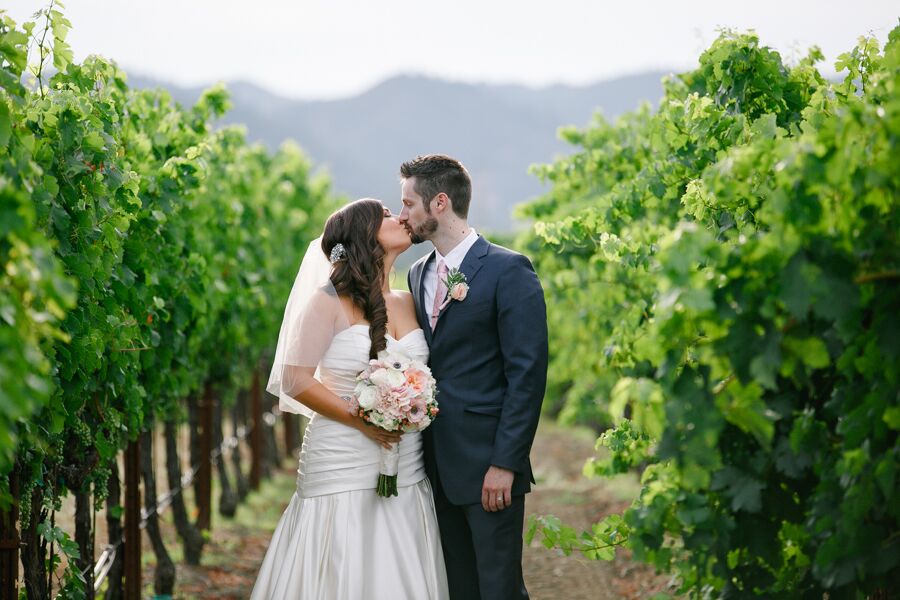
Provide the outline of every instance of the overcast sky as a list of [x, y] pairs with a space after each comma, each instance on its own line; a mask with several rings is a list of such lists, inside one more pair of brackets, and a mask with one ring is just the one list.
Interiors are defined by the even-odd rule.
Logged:
[[[185, 85], [205, 84], [218, 80], [247, 80], [286, 96], [298, 98], [331, 98], [355, 94], [395, 74], [411, 73], [472, 82], [518, 83], [539, 86], [555, 83], [581, 84], [655, 68], [689, 69], [720, 27], [757, 30], [764, 44], [774, 47], [787, 57], [800, 57], [813, 43], [822, 47], [829, 65], [862, 34], [873, 33], [883, 42], [900, 15], [900, 3], [880, 0], [757, 0], [746, 2], [723, 0], [616, 0], [451, 0], [438, 3], [425, 0], [66, 0], [64, 11], [74, 25], [69, 37], [77, 61], [94, 52], [116, 60], [125, 70]], [[42, 0], [4, 0], [8, 12], [19, 24], [47, 2]]]

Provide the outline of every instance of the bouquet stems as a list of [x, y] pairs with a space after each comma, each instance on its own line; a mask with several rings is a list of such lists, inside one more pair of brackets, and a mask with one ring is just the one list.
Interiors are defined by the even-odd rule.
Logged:
[[378, 480], [377, 489], [376, 491], [378, 496], [387, 497], [398, 495], [397, 486], [397, 475], [390, 475], [380, 474]]
[[397, 478], [399, 467], [399, 444], [396, 443], [391, 445], [389, 449], [381, 448], [380, 453], [379, 476], [376, 491], [377, 495], [384, 497], [397, 496]]

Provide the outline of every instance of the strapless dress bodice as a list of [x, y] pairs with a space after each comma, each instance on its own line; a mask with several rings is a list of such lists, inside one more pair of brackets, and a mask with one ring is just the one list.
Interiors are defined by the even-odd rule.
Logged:
[[[376, 488], [379, 472], [380, 446], [360, 431], [318, 414], [314, 414], [307, 427], [301, 451], [296, 489], [301, 497], [310, 497], [346, 491]], [[340, 397], [352, 396], [356, 383], [356, 376], [368, 366], [370, 345], [368, 324], [358, 324], [341, 331], [334, 338], [319, 364], [319, 380], [330, 390]], [[417, 432], [403, 433], [399, 446], [399, 464], [398, 487], [412, 485], [425, 478], [421, 434]], [[387, 351], [402, 354], [423, 362], [428, 361], [428, 346], [422, 329], [416, 329], [397, 339], [387, 335]]]
[[[356, 385], [355, 377], [368, 366], [370, 349], [369, 324], [355, 324], [336, 334], [320, 362], [319, 369], [319, 377], [323, 384], [339, 396], [351, 395]], [[429, 354], [428, 346], [422, 329], [418, 328], [402, 336], [399, 340], [387, 335], [387, 352], [400, 352], [411, 358], [427, 363]]]

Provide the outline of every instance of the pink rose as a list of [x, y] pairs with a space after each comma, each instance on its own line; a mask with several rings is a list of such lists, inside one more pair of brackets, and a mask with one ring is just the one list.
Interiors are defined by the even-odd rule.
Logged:
[[462, 301], [466, 298], [468, 290], [468, 285], [465, 283], [457, 283], [450, 291], [450, 297], [454, 300], [458, 301]]
[[421, 370], [414, 368], [408, 368], [405, 372], [407, 383], [412, 390], [417, 394], [422, 392], [426, 384], [426, 374]]

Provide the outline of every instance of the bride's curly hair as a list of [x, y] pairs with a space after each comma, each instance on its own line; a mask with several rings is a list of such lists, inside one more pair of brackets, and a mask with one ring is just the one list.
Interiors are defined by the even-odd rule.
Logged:
[[386, 348], [387, 311], [382, 289], [384, 278], [384, 250], [376, 239], [384, 218], [384, 206], [379, 200], [364, 198], [351, 203], [332, 214], [325, 223], [321, 246], [326, 256], [330, 256], [334, 247], [339, 243], [344, 246], [344, 257], [334, 262], [330, 279], [338, 296], [349, 297], [355, 306], [361, 309], [368, 323], [371, 342], [370, 359], [376, 358], [378, 353]]

